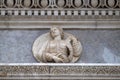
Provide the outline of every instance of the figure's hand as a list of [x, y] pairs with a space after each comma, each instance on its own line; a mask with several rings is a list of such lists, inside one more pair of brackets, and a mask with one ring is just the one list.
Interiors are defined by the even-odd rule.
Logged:
[[53, 56], [54, 61], [58, 63], [63, 63], [63, 60], [62, 59], [55, 56]]

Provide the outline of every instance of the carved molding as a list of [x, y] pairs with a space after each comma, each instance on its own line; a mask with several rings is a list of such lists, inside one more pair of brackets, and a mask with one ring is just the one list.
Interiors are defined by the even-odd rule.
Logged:
[[[81, 22], [79, 21], [88, 21], [88, 23], [91, 21], [95, 21], [95, 25], [100, 22], [101, 24], [101, 21], [107, 21], [105, 26], [102, 24], [105, 28], [111, 28], [111, 22], [109, 24], [109, 20], [114, 22], [114, 26], [112, 28], [120, 28], [119, 26], [120, 16], [120, 0], [0, 0], [0, 28], [6, 28], [6, 26], [11, 28], [23, 28], [22, 26], [29, 28], [31, 28], [32, 27], [28, 27], [29, 25], [33, 26], [32, 28], [42, 28], [37, 26], [41, 26], [37, 24], [45, 23], [56, 24], [62, 23], [63, 24], [76, 23], [76, 22], [80, 24]], [[76, 28], [81, 28], [81, 25], [80, 25]], [[95, 28], [100, 25], [98, 25], [93, 28]], [[103, 28], [101, 25], [99, 28]], [[92, 27], [88, 27], [86, 28], [90, 28]], [[16, 26], [18, 27], [15, 27]], [[83, 26], [82, 27], [83, 29]]]
[[51, 15], [58, 16], [94, 16], [95, 19], [95, 16], [120, 16], [120, 0], [1, 0], [0, 3], [0, 16], [12, 16], [10, 15], [19, 16], [53, 16]]
[[63, 80], [67, 79], [71, 80], [75, 80], [77, 79], [82, 80], [86, 79], [84, 80], [89, 80], [93, 79], [97, 80], [101, 79], [99, 80], [119, 80], [120, 78], [120, 65], [111, 65], [107, 64], [105, 65], [97, 64], [99, 65], [95, 64], [97, 65], [91, 64], [93, 65], [85, 64], [87, 65], [79, 64], [23, 64], [25, 65], [19, 64], [20, 65], [15, 64], [11, 64], [7, 65], [4, 64], [0, 65], [0, 80], [10, 80], [8, 79], [14, 80], [18, 79], [23, 80], [27, 79], [36, 80], [41, 79], [45, 80], [47, 79], [52, 80], [56, 79]]
[[70, 9], [75, 8], [73, 9], [82, 8], [102, 8], [100, 9], [105, 8], [118, 8], [119, 10], [120, 6], [120, 0], [1, 0], [0, 3], [1, 8], [24, 8], [39, 9], [47, 9], [45, 8], [50, 9]]

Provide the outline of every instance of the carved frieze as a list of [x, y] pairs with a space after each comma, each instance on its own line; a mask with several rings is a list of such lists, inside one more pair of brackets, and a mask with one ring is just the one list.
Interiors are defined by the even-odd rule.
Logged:
[[27, 66], [14, 65], [10, 66], [3, 65], [1, 66], [0, 67], [0, 71], [1, 73], [12, 74], [21, 74], [19, 73], [26, 74], [32, 74], [34, 71], [34, 73], [43, 74], [48, 74], [49, 72], [49, 68], [46, 66], [29, 66], [31, 65]]
[[[69, 20], [79, 21], [82, 20], [92, 20], [90, 19], [99, 20], [116, 20], [120, 19], [120, 0], [0, 0], [0, 17], [3, 18], [1, 17], [16, 16], [13, 18], [17, 17], [22, 18], [18, 16], [28, 16], [27, 17], [27, 20], [29, 20], [28, 17], [34, 16], [33, 17], [32, 19], [34, 20], [34, 17], [36, 20], [36, 16], [39, 17], [39, 21], [41, 21], [41, 19], [47, 21], [45, 20], [51, 21], [53, 19], [54, 21], [59, 20], [57, 21]], [[24, 17], [23, 21], [25, 18], [26, 20], [26, 17]]]
[[[74, 8], [74, 9], [79, 8], [91, 8], [89, 7], [98, 8], [102, 8], [100, 9], [105, 8], [118, 8], [120, 7], [119, 5], [120, 1], [118, 0], [1, 0], [1, 5], [0, 3], [1, 8], [27, 8], [25, 7], [36, 9], [43, 9], [41, 8], [54, 9], [52, 8], [57, 9], [55, 8], [59, 9], [62, 8], [66, 9], [65, 8], [69, 9]], [[22, 6], [17, 6], [20, 5]]]
[[50, 71], [51, 69], [51, 74], [80, 74], [78, 75], [82, 74], [80, 75], [85, 74], [98, 75], [102, 75], [100, 74], [104, 75], [108, 75], [109, 73], [109, 75], [118, 74], [120, 73], [119, 67], [117, 66], [80, 66], [82, 67], [78, 66], [73, 66], [75, 67], [71, 66], [66, 66], [68, 67], [64, 66], [55, 66], [51, 67]]
[[119, 80], [120, 78], [120, 65], [91, 65], [88, 64], [84, 65], [68, 64], [31, 64], [27, 65], [19, 64], [20, 65], [16, 64], [17, 65], [13, 64], [8, 65], [3, 64], [1, 65], [0, 66], [0, 80], [14, 80], [18, 79], [23, 80], [29, 79], [32, 80], [36, 80], [40, 79], [45, 80], [47, 79], [52, 80], [56, 79], [63, 80], [67, 79], [70, 80], [94, 80], [92, 79], [99, 80]]

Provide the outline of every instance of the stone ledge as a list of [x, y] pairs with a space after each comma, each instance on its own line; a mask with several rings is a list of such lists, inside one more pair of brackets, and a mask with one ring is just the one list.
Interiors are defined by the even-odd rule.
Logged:
[[108, 21], [110, 20], [106, 21], [91, 21], [93, 20], [89, 21], [23, 21], [25, 20], [21, 21], [22, 20], [18, 21], [13, 20], [9, 21], [0, 21], [0, 29], [44, 29], [49, 28], [54, 25], [56, 25], [60, 26], [64, 28], [71, 29], [77, 29], [75, 28], [80, 29], [120, 29], [120, 21]]
[[55, 79], [62, 80], [68, 79], [71, 80], [77, 80], [75, 79], [84, 80], [119, 80], [120, 78], [120, 64], [75, 64], [77, 63], [73, 64], [27, 64], [23, 63], [25, 64], [0, 64], [0, 74], [1, 72], [0, 77], [1, 75], [0, 80], [7, 79], [5, 80], [10, 80], [10, 79], [14, 80], [18, 79], [23, 80], [29, 79], [34, 80], [42, 79], [44, 80], [48, 79], [51, 80], [57, 80]]

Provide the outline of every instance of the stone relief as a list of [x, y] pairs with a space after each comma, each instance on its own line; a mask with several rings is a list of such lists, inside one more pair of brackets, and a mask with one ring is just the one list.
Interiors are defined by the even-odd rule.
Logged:
[[95, 8], [118, 8], [120, 7], [119, 3], [120, 5], [120, 1], [118, 0], [0, 0], [0, 6], [1, 6], [0, 8], [37, 8], [41, 9], [44, 8], [92, 8], [90, 7]]
[[34, 43], [33, 45], [33, 49], [32, 49], [34, 57], [40, 62], [49, 63], [73, 63], [77, 61], [80, 57], [81, 51], [82, 53], [82, 48], [81, 44], [77, 39], [76, 37], [71, 34], [63, 32], [63, 29], [59, 27], [55, 27], [55, 26], [51, 28], [49, 33], [44, 34], [37, 38]]

